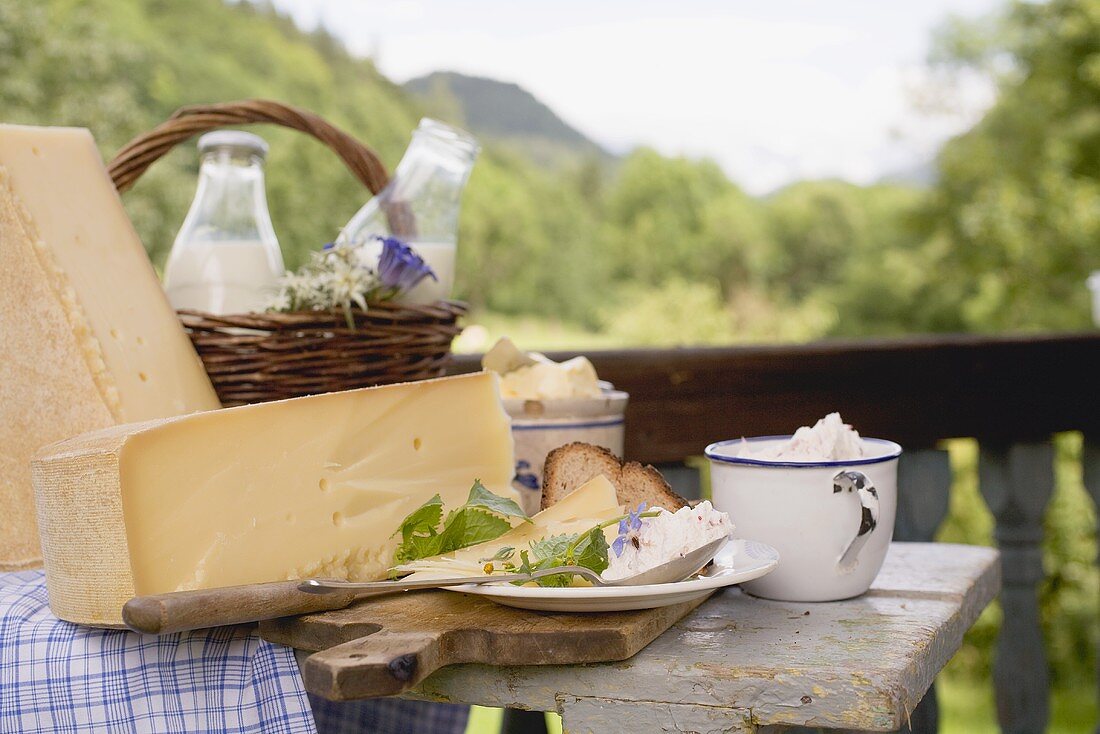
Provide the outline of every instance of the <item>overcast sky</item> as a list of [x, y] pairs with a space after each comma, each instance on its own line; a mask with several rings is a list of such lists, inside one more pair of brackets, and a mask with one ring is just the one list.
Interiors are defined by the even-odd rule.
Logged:
[[668, 0], [462, 0], [274, 0], [307, 29], [322, 23], [355, 53], [374, 56], [382, 73], [399, 82], [436, 70], [451, 70], [519, 83], [575, 127], [617, 153], [642, 143], [666, 153], [713, 157], [742, 187], [759, 194], [800, 178], [839, 177], [863, 184], [926, 163], [945, 138], [969, 126], [992, 100], [989, 88], [975, 79], [956, 89], [952, 113], [929, 114], [916, 101], [931, 84], [925, 62], [932, 30], [950, 14], [978, 17], [1000, 6], [1001, 0], [773, 0], [769, 1]]

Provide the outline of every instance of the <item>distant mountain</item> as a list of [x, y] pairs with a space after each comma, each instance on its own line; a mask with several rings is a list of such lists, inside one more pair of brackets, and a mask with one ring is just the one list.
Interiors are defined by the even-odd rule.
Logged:
[[609, 161], [615, 158], [598, 144], [564, 121], [551, 109], [517, 84], [450, 72], [434, 72], [428, 75], [410, 80], [402, 86], [405, 90], [422, 101], [432, 113], [446, 120], [463, 126], [478, 137], [492, 140], [515, 150], [543, 165], [554, 167], [580, 159], [593, 158]]

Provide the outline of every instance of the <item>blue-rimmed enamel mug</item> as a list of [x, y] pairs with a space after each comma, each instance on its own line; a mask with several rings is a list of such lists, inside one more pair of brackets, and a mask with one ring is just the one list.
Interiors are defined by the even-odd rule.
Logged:
[[869, 588], [882, 565], [892, 537], [897, 503], [897, 463], [902, 450], [897, 443], [880, 439], [862, 438], [864, 456], [856, 460], [800, 462], [765, 460], [753, 456], [790, 440], [790, 436], [771, 436], [716, 442], [705, 449], [711, 468], [712, 504], [732, 517], [738, 537], [759, 541], [778, 549], [781, 563], [770, 575], [741, 585], [750, 594], [771, 599], [806, 602], [829, 601], [859, 596]]

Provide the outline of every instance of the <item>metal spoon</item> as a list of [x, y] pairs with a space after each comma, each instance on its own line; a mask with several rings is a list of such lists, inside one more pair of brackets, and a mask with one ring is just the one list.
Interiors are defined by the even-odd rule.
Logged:
[[728, 536], [713, 541], [685, 555], [654, 567], [641, 573], [620, 579], [608, 580], [588, 568], [569, 565], [544, 569], [528, 574], [495, 574], [470, 577], [408, 581], [399, 580], [393, 581], [361, 582], [321, 579], [305, 579], [297, 587], [301, 591], [314, 594], [345, 593], [383, 593], [471, 584], [529, 581], [556, 574], [569, 573], [581, 576], [596, 586], [625, 586], [648, 585], [682, 581], [693, 575], [711, 561], [728, 541]]

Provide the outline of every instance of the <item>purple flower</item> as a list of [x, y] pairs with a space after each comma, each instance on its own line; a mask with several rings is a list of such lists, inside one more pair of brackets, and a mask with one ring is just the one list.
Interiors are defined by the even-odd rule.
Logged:
[[384, 244], [378, 265], [378, 275], [383, 287], [392, 290], [395, 295], [412, 288], [427, 276], [438, 281], [436, 274], [409, 245], [394, 237], [377, 237]]
[[631, 542], [638, 548], [638, 535], [643, 523], [640, 515], [646, 510], [647, 504], [643, 501], [635, 511], [629, 512], [627, 517], [620, 520], [619, 527], [619, 535], [611, 545], [617, 557], [621, 557], [624, 549], [627, 542]]

